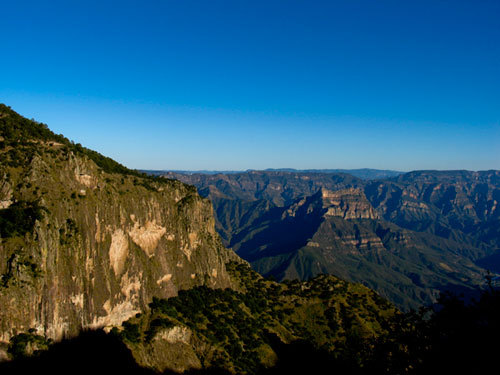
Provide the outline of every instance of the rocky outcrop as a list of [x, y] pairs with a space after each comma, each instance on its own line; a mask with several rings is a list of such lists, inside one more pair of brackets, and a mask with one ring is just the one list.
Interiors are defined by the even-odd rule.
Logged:
[[76, 335], [81, 330], [87, 328], [111, 328], [145, 310], [154, 296], [164, 298], [176, 295], [179, 290], [201, 285], [217, 288], [232, 287], [231, 282], [225, 268], [225, 262], [239, 259], [235, 254], [224, 248], [215, 230], [212, 206], [209, 201], [199, 196], [194, 188], [177, 181], [145, 178], [133, 173], [107, 173], [83, 153], [77, 152], [71, 146], [44, 142], [27, 142], [18, 147], [16, 165], [9, 157], [7, 148], [0, 151], [3, 162], [0, 166], [0, 201], [4, 209], [13, 201], [37, 202], [41, 210], [41, 217], [35, 221], [33, 228], [22, 235], [9, 235], [0, 239], [0, 341], [7, 342], [13, 335], [33, 329], [35, 333], [55, 340]]
[[0, 209], [4, 209], [9, 207], [12, 203], [13, 190], [11, 185], [6, 175], [4, 175], [0, 183]]
[[161, 373], [167, 369], [173, 371], [181, 373], [188, 370], [198, 370], [202, 369], [202, 365], [200, 352], [205, 352], [209, 350], [213, 350], [208, 344], [198, 339], [188, 327], [182, 326], [173, 326], [173, 327], [159, 330], [151, 341], [142, 345], [131, 345], [133, 353], [135, 359], [141, 366], [153, 369]]
[[322, 188], [321, 193], [323, 201], [323, 207], [327, 209], [326, 216], [333, 216], [340, 217], [344, 219], [379, 219], [378, 215], [364, 195], [361, 189], [351, 188], [347, 189], [335, 191], [330, 191]]

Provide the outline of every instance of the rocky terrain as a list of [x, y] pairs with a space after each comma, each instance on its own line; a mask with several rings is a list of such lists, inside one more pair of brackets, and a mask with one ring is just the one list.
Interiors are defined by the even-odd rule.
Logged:
[[[168, 369], [180, 372], [195, 369], [219, 368], [231, 373], [258, 373], [275, 367], [284, 356], [282, 348], [301, 341], [332, 355], [339, 360], [344, 360], [359, 349], [359, 344], [388, 333], [388, 326], [398, 313], [394, 306], [381, 298], [374, 292], [359, 284], [352, 284], [331, 276], [320, 276], [308, 282], [279, 283], [265, 279], [251, 270], [247, 264], [228, 264], [229, 270], [242, 293], [229, 289], [223, 290], [200, 287], [180, 292], [178, 297], [165, 300], [155, 299], [146, 313], [129, 320], [118, 334], [122, 336], [140, 365], [160, 372]], [[309, 368], [322, 369], [316, 363], [310, 363]]]
[[167, 174], [197, 187], [200, 193], [212, 201], [217, 218], [216, 227], [226, 245], [232, 248], [258, 271], [265, 275], [272, 275], [281, 280], [297, 278], [304, 280], [324, 272], [366, 284], [405, 309], [433, 302], [440, 292], [448, 289], [468, 293], [478, 285], [483, 285], [487, 269], [498, 270], [497, 252], [500, 247], [500, 219], [497, 207], [500, 195], [500, 171], [471, 172], [467, 171], [418, 171], [380, 180], [363, 180], [346, 174], [308, 173], [273, 171], [255, 171], [247, 173], [226, 175]]
[[372, 204], [384, 219], [405, 228], [421, 232], [433, 233], [441, 237], [471, 244], [487, 252], [500, 249], [500, 213], [498, 207], [500, 200], [500, 171], [483, 171], [479, 172], [461, 171], [418, 171], [405, 174], [393, 179], [382, 181], [372, 181], [365, 186], [365, 193]]
[[[165, 373], [275, 374], [301, 372], [320, 372], [327, 368], [340, 373], [429, 373], [443, 356], [452, 358], [474, 340], [480, 341], [473, 358], [485, 356], [495, 335], [498, 295], [492, 289], [470, 308], [451, 299], [429, 317], [428, 312], [403, 314], [382, 296], [389, 297], [404, 309], [432, 302], [440, 291], [452, 288], [461, 292], [481, 283], [485, 271], [475, 264], [495, 256], [492, 250], [498, 244], [497, 223], [498, 172], [463, 173], [463, 182], [424, 171], [408, 179], [405, 175], [386, 180], [367, 181], [345, 174], [297, 174], [275, 171], [219, 176], [190, 176], [213, 202], [201, 197], [194, 187], [177, 180], [153, 177], [129, 169], [108, 158], [51, 132], [44, 124], [25, 119], [4, 105], [0, 107], [0, 340], [0, 373], [10, 374], [38, 372], [65, 373], [77, 367], [84, 372]], [[223, 247], [228, 243], [260, 272], [286, 281], [281, 283], [261, 276], [231, 250]], [[458, 324], [468, 336], [453, 338], [449, 332], [456, 332]], [[350, 283], [332, 275], [360, 283]], [[449, 327], [442, 322], [458, 322]]]
[[[24, 373], [46, 368], [64, 372], [77, 361], [90, 372], [113, 368], [124, 371], [127, 366], [136, 373], [199, 371], [212, 368], [229, 373], [255, 373], [278, 367], [293, 357], [286, 353], [297, 345], [303, 345], [314, 354], [318, 349], [339, 361], [360, 364], [349, 359], [361, 344], [387, 334], [391, 320], [399, 314], [394, 306], [366, 287], [324, 275], [312, 281], [283, 284], [264, 279], [231, 250], [225, 248], [215, 228], [214, 212], [209, 200], [200, 196], [194, 187], [177, 180], [153, 177], [128, 169], [114, 161], [50, 131], [46, 125], [22, 117], [6, 106], [0, 105], [0, 342], [0, 360], [15, 360], [0, 366], [1, 373]], [[317, 207], [333, 217], [365, 217], [365, 207], [352, 201], [360, 192], [349, 187], [345, 196], [323, 190], [325, 202]], [[103, 367], [97, 363], [105, 351], [120, 365]], [[290, 209], [291, 216], [303, 209], [300, 202]], [[347, 201], [351, 208], [344, 212]]]
[[177, 181], [147, 178], [131, 171], [110, 160], [52, 133], [44, 126], [21, 117], [4, 105], [0, 109], [1, 148], [0, 153], [0, 221], [0, 340], [6, 345], [13, 336], [28, 331], [52, 340], [75, 336], [83, 329], [112, 328], [147, 308], [153, 296], [165, 298], [176, 295], [179, 290], [201, 285], [224, 288], [232, 285], [224, 264], [238, 257], [224, 248], [215, 230], [212, 207], [209, 201], [199, 196], [194, 188]]

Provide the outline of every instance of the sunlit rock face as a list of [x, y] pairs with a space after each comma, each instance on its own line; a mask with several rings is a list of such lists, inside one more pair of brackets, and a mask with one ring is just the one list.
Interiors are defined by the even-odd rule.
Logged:
[[379, 216], [365, 196], [361, 189], [350, 188], [336, 191], [330, 191], [326, 189], [322, 189], [321, 192], [323, 200], [323, 206], [327, 209], [326, 216], [336, 216], [345, 219], [378, 219]]
[[[33, 329], [39, 334], [57, 340], [75, 335], [84, 328], [110, 328], [145, 310], [154, 296], [163, 298], [176, 295], [179, 290], [198, 285], [205, 285], [216, 288], [231, 287], [231, 282], [225, 268], [225, 262], [238, 257], [223, 247], [215, 230], [212, 207], [209, 201], [199, 196], [193, 187], [171, 180], [154, 180], [131, 174], [106, 172], [83, 152], [78, 152], [68, 144], [40, 141], [33, 137], [17, 147], [16, 161], [7, 155], [9, 147], [0, 151], [0, 209], [6, 209], [17, 201], [36, 202], [41, 208], [41, 217], [35, 220], [33, 228], [25, 233], [5, 236], [0, 241], [0, 341], [7, 342], [13, 335]], [[2, 106], [6, 116], [16, 116]], [[0, 131], [5, 131], [6, 126], [3, 122]]]

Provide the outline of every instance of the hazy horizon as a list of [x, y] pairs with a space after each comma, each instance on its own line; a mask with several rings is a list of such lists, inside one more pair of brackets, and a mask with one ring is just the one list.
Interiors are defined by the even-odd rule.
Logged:
[[499, 1], [464, 2], [332, 1], [264, 1], [183, 1], [123, 1], [118, 8], [111, 2], [20, 1], [4, 4], [0, 33], [5, 54], [1, 66], [0, 100], [24, 116], [47, 124], [52, 130], [135, 169], [160, 170], [238, 170], [280, 168], [284, 165], [297, 169], [373, 169], [402, 171], [423, 170], [481, 170], [500, 169], [500, 34]]
[[301, 172], [305, 171], [309, 172], [333, 171], [357, 171], [368, 170], [386, 172], [402, 173], [401, 174], [420, 171], [431, 171], [446, 172], [457, 171], [480, 172], [493, 170], [495, 171], [499, 169], [468, 170], [470, 169], [427, 169], [405, 170], [380, 169], [376, 168], [352, 168], [348, 169], [344, 168], [321, 168], [323, 169], [311, 168], [298, 169], [296, 168], [267, 168], [259, 169], [251, 168], [244, 170], [216, 170], [218, 169], [210, 170], [206, 169], [198, 170], [174, 169], [138, 169], [139, 171], [154, 172], [175, 172], [180, 173], [184, 172], [195, 173], [241, 173], [254, 171], [258, 172], [265, 171], [288, 171], [286, 170]]

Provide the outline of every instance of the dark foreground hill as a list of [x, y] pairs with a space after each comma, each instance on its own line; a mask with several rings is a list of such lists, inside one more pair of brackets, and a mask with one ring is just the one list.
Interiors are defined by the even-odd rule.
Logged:
[[[84, 332], [78, 337], [53, 344], [47, 350], [29, 358], [19, 358], [11, 362], [0, 364], [1, 374], [38, 373], [65, 374], [69, 372], [107, 374], [111, 373], [130, 374], [178, 373], [171, 370], [162, 371], [143, 362], [161, 355], [161, 340], [168, 340], [163, 352], [173, 355], [160, 366], [180, 363], [189, 350], [189, 341], [172, 342], [178, 335], [181, 326], [199, 341], [199, 359], [204, 360], [199, 366], [183, 372], [187, 374], [221, 374], [250, 373], [267, 375], [278, 374], [399, 374], [488, 373], [496, 367], [497, 340], [500, 330], [500, 293], [492, 288], [482, 293], [478, 300], [468, 304], [453, 296], [443, 295], [435, 308], [404, 314], [391, 312], [379, 304], [361, 289], [331, 278], [321, 277], [311, 282], [279, 284], [253, 276], [246, 266], [240, 265], [234, 269], [245, 282], [246, 294], [201, 287], [186, 291], [167, 300], [154, 299], [150, 311], [125, 323], [123, 329], [107, 334], [101, 331]], [[299, 303], [298, 313], [286, 307], [291, 302]], [[365, 313], [378, 306], [383, 308], [374, 315]], [[145, 367], [138, 365], [134, 359], [138, 359]], [[22, 347], [22, 342], [17, 340], [17, 348]], [[286, 333], [293, 333], [286, 342]], [[347, 287], [347, 292], [340, 290], [342, 286]], [[227, 310], [226, 305], [235, 305]], [[346, 295], [351, 301], [347, 304]]]

